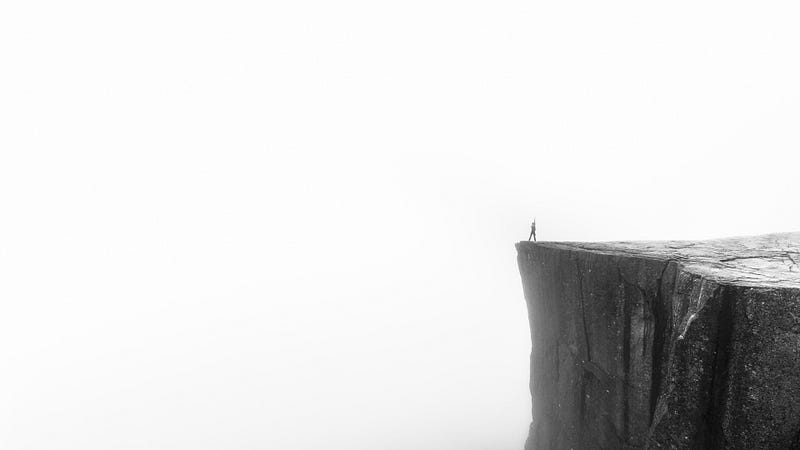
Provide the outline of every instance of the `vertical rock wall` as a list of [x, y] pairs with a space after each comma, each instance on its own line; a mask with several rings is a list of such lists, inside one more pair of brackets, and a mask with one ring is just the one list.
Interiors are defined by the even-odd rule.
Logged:
[[532, 342], [531, 365], [532, 422], [526, 450], [567, 449], [686, 448], [800, 448], [800, 294], [797, 288], [767, 284], [763, 287], [739, 285], [729, 279], [686, 269], [687, 257], [679, 252], [651, 255], [613, 248], [586, 249], [574, 244], [519, 243], [518, 258], [529, 314]]

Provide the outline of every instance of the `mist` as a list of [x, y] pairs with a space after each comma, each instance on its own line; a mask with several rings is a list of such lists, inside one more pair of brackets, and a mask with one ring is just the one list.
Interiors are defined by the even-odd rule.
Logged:
[[529, 370], [530, 334], [513, 243], [526, 238], [535, 217], [540, 240], [696, 239], [798, 230], [797, 159], [800, 114], [799, 7], [792, 3], [673, 2], [669, 4], [436, 0], [393, 2], [8, 2], [0, 7], [0, 295], [0, 446], [4, 449], [340, 449], [522, 449], [530, 419]]

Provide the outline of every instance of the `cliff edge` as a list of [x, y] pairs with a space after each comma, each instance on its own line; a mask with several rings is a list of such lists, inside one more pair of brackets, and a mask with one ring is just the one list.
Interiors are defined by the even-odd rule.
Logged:
[[532, 341], [530, 386], [534, 414], [525, 450], [568, 449], [699, 448], [800, 449], [800, 232], [703, 241], [623, 242], [593, 243], [565, 242], [518, 242], [518, 260], [529, 317]]

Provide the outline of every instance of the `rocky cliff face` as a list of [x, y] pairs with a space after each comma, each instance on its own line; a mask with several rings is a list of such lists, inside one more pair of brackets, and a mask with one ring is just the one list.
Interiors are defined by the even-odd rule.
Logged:
[[694, 448], [800, 449], [800, 232], [751, 238], [704, 241], [586, 243], [522, 242], [517, 244], [518, 258], [529, 315], [532, 340], [530, 389], [533, 403], [533, 420], [525, 450], [567, 449]]

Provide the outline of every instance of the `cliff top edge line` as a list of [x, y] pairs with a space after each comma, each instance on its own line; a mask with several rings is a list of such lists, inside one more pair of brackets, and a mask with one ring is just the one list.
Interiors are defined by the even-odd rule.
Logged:
[[781, 288], [800, 289], [800, 232], [791, 232], [754, 236], [692, 241], [623, 241], [601, 242], [550, 242], [546, 241], [532, 242], [524, 241], [517, 243], [517, 251], [534, 251], [538, 247], [543, 247], [571, 251], [579, 251], [625, 257], [644, 258], [665, 261], [674, 261], [682, 266], [683, 270], [723, 284], [764, 288]]

